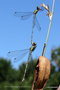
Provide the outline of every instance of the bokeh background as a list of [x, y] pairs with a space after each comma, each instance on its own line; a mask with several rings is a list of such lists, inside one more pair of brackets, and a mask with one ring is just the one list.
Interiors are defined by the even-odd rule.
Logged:
[[[48, 4], [50, 7], [50, 11], [52, 8], [52, 4], [53, 0], [0, 0], [0, 82], [2, 87], [7, 85], [8, 87], [8, 84], [11, 85], [18, 85], [22, 84], [20, 83], [21, 81], [25, 66], [25, 62], [26, 62], [28, 58], [28, 54], [25, 58], [19, 60], [21, 61], [14, 63], [13, 59], [8, 57], [7, 55], [8, 51], [20, 50], [24, 49], [28, 49], [31, 45], [31, 36], [32, 28], [33, 16], [32, 16], [28, 19], [23, 21], [19, 18], [14, 16], [14, 12], [16, 11], [21, 12], [32, 12], [37, 8], [35, 7], [40, 6], [41, 2], [42, 3]], [[50, 61], [51, 59], [52, 66], [52, 70], [53, 68], [52, 73], [50, 79], [52, 81], [49, 81], [48, 86], [50, 85], [51, 87], [51, 85], [56, 86], [58, 86], [60, 82], [60, 71], [59, 73], [60, 69], [60, 37], [59, 39], [60, 35], [60, 29], [59, 31], [60, 27], [60, 23], [59, 21], [60, 15], [59, 10], [60, 12], [60, 1], [58, 0], [56, 0], [55, 5], [53, 19], [52, 26], [49, 39], [48, 42], [47, 48], [46, 50], [45, 57], [47, 57]], [[32, 54], [34, 60], [29, 63], [32, 63], [34, 64], [31, 64], [33, 69], [32, 68], [31, 74], [29, 71], [28, 73], [26, 77], [27, 77], [26, 82], [25, 80], [24, 85], [26, 85], [27, 86], [32, 84], [33, 78], [32, 79], [34, 72], [34, 67], [36, 63], [36, 59], [43, 54], [42, 53], [43, 48], [47, 33], [49, 23], [49, 19], [47, 15], [46, 17], [46, 11], [44, 10], [43, 12], [39, 12], [37, 15], [37, 18], [39, 23], [41, 27], [41, 31], [39, 32], [37, 27], [35, 27], [34, 32], [34, 36], [33, 41], [37, 43], [37, 47], [35, 51], [33, 52], [33, 56]], [[8, 88], [1, 88], [1, 90], [8, 90]], [[16, 88], [10, 88], [10, 90], [16, 90]], [[28, 72], [30, 68], [28, 66]], [[21, 90], [21, 88], [17, 88], [19, 89]], [[11, 80], [11, 81], [9, 80], [10, 78]], [[30, 80], [29, 82], [27, 81]], [[49, 89], [52, 90], [54, 89]], [[32, 73], [33, 71], [33, 75]], [[55, 83], [54, 81], [55, 79]], [[7, 83], [8, 81], [9, 83]], [[25, 90], [25, 88], [23, 89]]]

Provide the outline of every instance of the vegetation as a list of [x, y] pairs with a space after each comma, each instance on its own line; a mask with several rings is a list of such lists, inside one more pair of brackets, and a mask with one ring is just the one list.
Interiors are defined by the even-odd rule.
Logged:
[[[11, 62], [8, 60], [1, 58], [0, 59], [0, 90], [31, 90], [31, 87], [30, 87], [32, 84], [34, 73], [34, 71], [37, 60], [31, 60], [29, 63], [28, 70], [27, 68], [26, 78], [24, 82], [21, 82], [25, 68], [25, 63], [24, 63], [21, 65], [20, 65], [18, 70], [14, 69], [12, 66]], [[53, 50], [52, 49], [51, 58], [51, 74], [49, 79], [44, 90], [48, 90], [47, 86], [51, 87], [49, 86], [59, 86], [60, 82], [60, 47], [58, 48], [57, 48]], [[49, 90], [57, 90], [54, 88], [55, 89], [51, 88], [50, 88]], [[23, 87], [26, 86], [28, 87]], [[19, 87], [20, 86], [22, 87]]]

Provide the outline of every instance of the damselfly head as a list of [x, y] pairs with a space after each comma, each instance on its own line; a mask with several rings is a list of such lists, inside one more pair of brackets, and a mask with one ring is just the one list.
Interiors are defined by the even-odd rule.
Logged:
[[32, 46], [36, 46], [36, 43], [34, 42], [33, 41]]
[[41, 10], [40, 9], [37, 5], [37, 10]]
[[37, 10], [39, 11], [39, 10], [43, 11], [43, 9], [37, 6]]

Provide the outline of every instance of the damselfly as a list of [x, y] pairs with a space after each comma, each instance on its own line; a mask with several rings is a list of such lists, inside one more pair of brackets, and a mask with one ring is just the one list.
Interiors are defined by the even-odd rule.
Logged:
[[36, 44], [37, 43], [33, 42], [31, 47], [28, 49], [22, 50], [10, 51], [8, 53], [8, 57], [15, 59], [13, 60], [17, 62], [19, 60], [23, 58], [24, 58], [24, 57], [29, 51], [28, 60], [26, 64], [26, 67], [24, 73], [24, 75], [22, 81], [26, 80], [25, 79], [25, 77], [28, 65], [29, 62], [32, 58], [32, 53], [35, 49], [36, 48]]

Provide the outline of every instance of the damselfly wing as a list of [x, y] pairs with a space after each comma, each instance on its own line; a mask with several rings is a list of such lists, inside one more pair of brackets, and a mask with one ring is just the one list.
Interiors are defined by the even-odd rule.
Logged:
[[25, 50], [21, 50], [9, 51], [7, 55], [9, 58], [13, 58], [13, 60], [17, 62], [18, 61], [22, 59], [26, 56], [29, 51], [29, 49], [23, 49]]
[[[27, 19], [33, 15], [33, 23], [32, 28], [34, 28], [37, 22], [36, 19], [36, 14], [40, 11], [44, 11], [38, 7], [37, 6], [36, 10], [33, 11], [35, 12], [15, 12], [14, 15], [22, 19], [22, 20], [26, 20]], [[38, 24], [37, 24], [37, 28], [39, 29], [41, 30], [41, 28], [38, 28], [39, 27], [41, 26]]]
[[22, 20], [26, 20], [27, 19], [33, 15], [33, 12], [15, 12], [14, 15], [18, 17]]
[[29, 62], [32, 58], [32, 53], [35, 49], [36, 48], [36, 44], [37, 43], [33, 42], [31, 47], [28, 49], [21, 50], [11, 51], [8, 52], [8, 57], [13, 58], [15, 60], [13, 61], [18, 61], [23, 58], [24, 58], [25, 55], [29, 52], [28, 60], [27, 61], [26, 66], [23, 77], [22, 81], [26, 80], [25, 79], [25, 77], [28, 65]]

